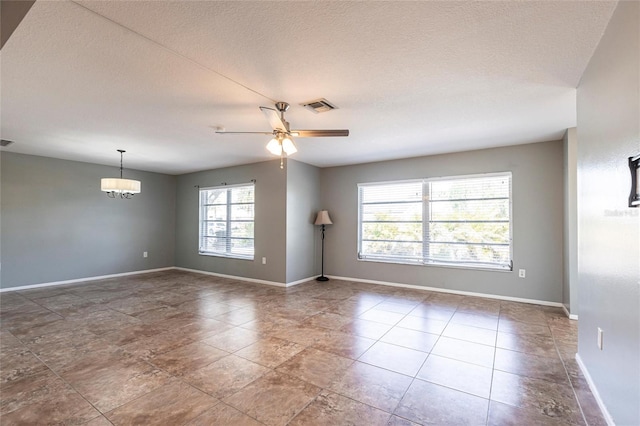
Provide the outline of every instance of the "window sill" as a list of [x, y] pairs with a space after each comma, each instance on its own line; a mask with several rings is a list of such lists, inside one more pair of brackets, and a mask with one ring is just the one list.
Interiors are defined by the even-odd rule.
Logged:
[[512, 268], [506, 267], [505, 268], [499, 267], [494, 267], [471, 264], [453, 264], [433, 262], [422, 262], [400, 261], [380, 259], [365, 259], [357, 258], [358, 261], [365, 262], [379, 263], [392, 264], [416, 266], [437, 267], [452, 269], [475, 270], [493, 272], [513, 272]]
[[245, 256], [226, 254], [221, 253], [203, 252], [199, 252], [198, 254], [202, 256], [218, 257], [222, 258], [231, 259], [254, 261], [255, 257], [253, 256]]

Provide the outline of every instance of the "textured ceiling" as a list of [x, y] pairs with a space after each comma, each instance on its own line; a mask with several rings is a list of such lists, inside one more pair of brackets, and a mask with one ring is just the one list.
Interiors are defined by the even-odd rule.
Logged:
[[[293, 105], [286, 116], [294, 129], [349, 128], [349, 138], [298, 138], [296, 160], [323, 167], [559, 139], [566, 128], [576, 126], [575, 89], [617, 2], [515, 2], [339, 2], [51, 1], [37, 1], [1, 51], [1, 138], [15, 141], [6, 151], [114, 165], [119, 161], [117, 149], [126, 149], [125, 167], [175, 174], [272, 159], [266, 149], [267, 135], [216, 135], [213, 128], [220, 126], [229, 131], [270, 131], [269, 125], [258, 108], [282, 100]], [[340, 108], [327, 113], [315, 114], [298, 105], [323, 96]]]

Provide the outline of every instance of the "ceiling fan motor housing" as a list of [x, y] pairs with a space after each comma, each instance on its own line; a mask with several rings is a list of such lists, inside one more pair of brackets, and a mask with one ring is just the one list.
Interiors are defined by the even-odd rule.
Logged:
[[290, 105], [286, 102], [276, 102], [275, 105], [278, 111], [282, 113], [286, 112], [289, 109]]

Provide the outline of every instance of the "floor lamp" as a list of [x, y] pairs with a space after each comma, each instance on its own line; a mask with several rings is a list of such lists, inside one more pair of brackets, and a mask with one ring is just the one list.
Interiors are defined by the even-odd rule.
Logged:
[[314, 225], [322, 225], [322, 269], [321, 276], [315, 279], [318, 281], [327, 281], [330, 279], [324, 275], [324, 249], [325, 229], [325, 225], [331, 225], [332, 223], [327, 210], [322, 210], [318, 212]]

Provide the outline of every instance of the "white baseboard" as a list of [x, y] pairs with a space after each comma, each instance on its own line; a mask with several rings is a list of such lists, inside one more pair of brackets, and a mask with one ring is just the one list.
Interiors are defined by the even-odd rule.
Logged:
[[281, 287], [289, 287], [313, 280], [315, 276], [287, 283], [283, 283], [244, 277], [222, 274], [199, 270], [172, 266], [173, 267], [167, 267], [154, 269], [135, 271], [130, 272], [88, 277], [76, 279], [35, 284], [29, 285], [5, 288], [0, 289], [0, 292], [7, 292], [25, 290], [45, 287], [96, 281], [106, 279], [142, 274], [172, 270], [179, 270], [232, 279]]
[[576, 354], [575, 357], [577, 363], [583, 374], [594, 397], [602, 413], [605, 420], [609, 426], [615, 426], [615, 422], [610, 414], [601, 398], [597, 389], [590, 375], [579, 354]]
[[180, 267], [174, 267], [174, 269], [184, 271], [225, 278], [250, 282], [255, 283], [264, 284], [281, 287], [285, 287], [288, 285], [285, 283], [277, 282], [258, 279], [249, 278], [211, 272], [207, 271], [188, 268]]
[[287, 287], [295, 286], [296, 285], [311, 281], [314, 281], [317, 276], [318, 275], [314, 275], [314, 276], [309, 277], [299, 280], [287, 283], [286, 286]]
[[307, 282], [313, 279], [313, 277], [311, 277], [296, 281], [287, 283], [277, 282], [265, 280], [244, 277], [224, 274], [194, 269], [179, 267], [174, 267], [173, 269], [214, 276], [224, 278], [232, 279], [236, 280], [249, 282], [269, 285], [281, 287], [289, 287], [297, 285], [302, 283]]
[[472, 292], [448, 289], [416, 285], [373, 280], [336, 276], [328, 275], [328, 277], [335, 279], [349, 281], [380, 285], [430, 291], [444, 293], [457, 294], [461, 295], [477, 297], [518, 302], [532, 304], [556, 307], [563, 307], [562, 303], [521, 298]]
[[562, 307], [567, 317], [572, 320], [578, 320], [578, 315], [572, 314], [570, 313], [565, 304], [562, 304]]
[[[161, 268], [98, 276], [69, 280], [37, 284], [0, 289], [0, 292], [6, 292], [61, 285], [94, 281], [119, 277], [171, 270], [178, 270], [231, 279], [280, 287], [289, 287], [304, 283], [313, 280], [314, 276], [292, 282], [286, 283], [243, 277], [181, 267], [166, 267]], [[478, 297], [519, 302], [533, 304], [558, 307], [562, 307], [566, 310], [563, 304], [556, 302], [552, 302], [480, 293], [455, 290], [391, 282], [327, 275], [330, 278], [341, 280], [388, 286], [455, 294]], [[574, 316], [576, 320], [578, 316]]]
[[155, 269], [143, 270], [121, 273], [99, 276], [95, 276], [76, 279], [44, 283], [21, 286], [5, 288], [0, 289], [0, 292], [7, 292], [23, 290], [60, 285], [81, 283], [126, 276], [158, 272], [175, 269], [174, 267], [164, 267]]

